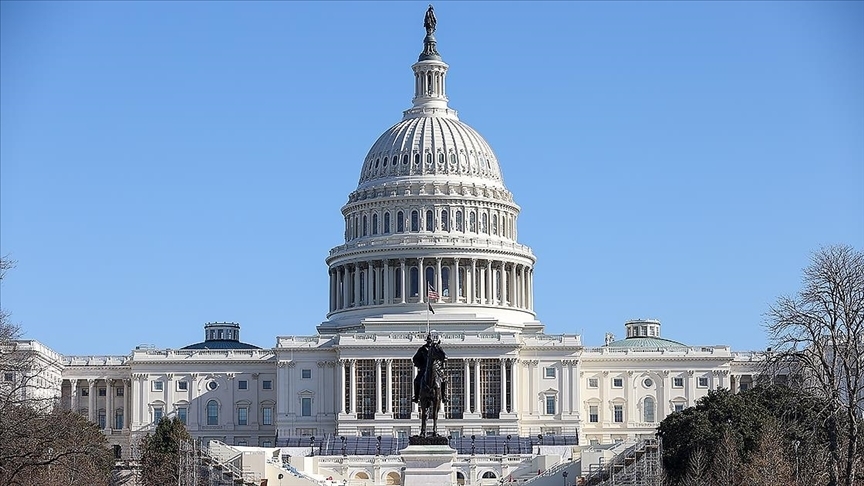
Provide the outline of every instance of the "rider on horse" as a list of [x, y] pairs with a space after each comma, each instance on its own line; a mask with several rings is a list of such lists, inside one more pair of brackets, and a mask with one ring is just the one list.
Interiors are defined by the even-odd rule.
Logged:
[[446, 356], [444, 352], [439, 346], [439, 342], [433, 341], [431, 334], [427, 334], [426, 343], [418, 349], [412, 359], [414, 365], [418, 370], [413, 382], [413, 393], [412, 402], [419, 402], [420, 389], [421, 383], [426, 370], [428, 354], [434, 350], [439, 357], [434, 360], [433, 365], [436, 376], [440, 381], [442, 402], [447, 403], [448, 401], [446, 393], [446, 383], [444, 379], [444, 368]]

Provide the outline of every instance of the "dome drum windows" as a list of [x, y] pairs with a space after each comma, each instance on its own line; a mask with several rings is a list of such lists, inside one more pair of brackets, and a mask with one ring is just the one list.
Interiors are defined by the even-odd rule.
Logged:
[[444, 231], [450, 231], [449, 211], [447, 209], [443, 209], [441, 213], [441, 229]]
[[391, 230], [390, 221], [390, 213], [389, 211], [384, 213], [383, 222], [384, 227], [383, 229], [383, 233], [386, 234], [390, 234]]
[[435, 230], [434, 211], [430, 210], [426, 210], [426, 231], [430, 231], [430, 232]]
[[464, 232], [463, 223], [463, 214], [461, 210], [457, 210], [456, 213], [455, 221], [456, 227], [456, 231], [460, 232]]
[[420, 231], [419, 226], [419, 212], [416, 210], [412, 210], [411, 214], [410, 231], [413, 232], [418, 232]]
[[405, 230], [405, 219], [404, 214], [402, 211], [398, 211], [397, 214], [397, 219], [396, 223], [397, 227], [396, 232], [399, 233], [403, 233]]
[[372, 218], [372, 233], [373, 235], [377, 235], [379, 231], [378, 228], [379, 228], [378, 223], [378, 215], [377, 213], [373, 213]]

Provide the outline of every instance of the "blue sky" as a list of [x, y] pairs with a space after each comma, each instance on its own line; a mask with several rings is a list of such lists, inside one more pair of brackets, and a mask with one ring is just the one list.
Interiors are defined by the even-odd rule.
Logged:
[[[66, 354], [124, 354], [141, 343], [174, 348], [201, 340], [205, 321], [239, 321], [244, 341], [272, 347], [276, 335], [313, 334], [328, 310], [326, 252], [342, 240], [341, 206], [356, 185], [364, 156], [375, 139], [409, 107], [414, 82], [410, 68], [422, 48], [424, 2], [182, 2], [1, 2], [0, 19], [0, 252], [19, 262], [2, 284], [2, 305], [27, 334]], [[535, 249], [535, 308], [549, 333], [581, 332], [587, 345], [600, 345], [606, 331], [622, 336], [625, 319], [660, 318], [664, 336], [691, 344], [728, 344], [739, 350], [764, 348], [763, 314], [778, 295], [795, 291], [812, 250], [837, 242], [864, 248], [864, 2], [438, 2], [438, 49], [451, 67], [448, 77], [449, 104], [495, 148], [507, 185], [521, 206], [519, 240]]]

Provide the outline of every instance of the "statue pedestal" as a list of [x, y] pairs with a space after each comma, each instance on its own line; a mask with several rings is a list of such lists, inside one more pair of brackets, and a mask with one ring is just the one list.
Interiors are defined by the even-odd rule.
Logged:
[[405, 465], [402, 486], [449, 486], [456, 483], [455, 474], [452, 468], [452, 462], [458, 452], [445, 443], [441, 445], [410, 445], [399, 452]]

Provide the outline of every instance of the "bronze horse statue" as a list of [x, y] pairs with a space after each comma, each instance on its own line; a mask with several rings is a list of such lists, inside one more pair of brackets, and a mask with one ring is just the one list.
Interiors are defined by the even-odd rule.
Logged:
[[432, 427], [431, 436], [437, 436], [437, 421], [439, 410], [441, 409], [443, 394], [442, 390], [443, 372], [443, 365], [446, 355], [437, 343], [433, 343], [428, 352], [426, 358], [426, 366], [420, 383], [419, 398], [419, 406], [421, 423], [420, 434], [421, 437], [426, 437], [427, 419], [432, 418]]

